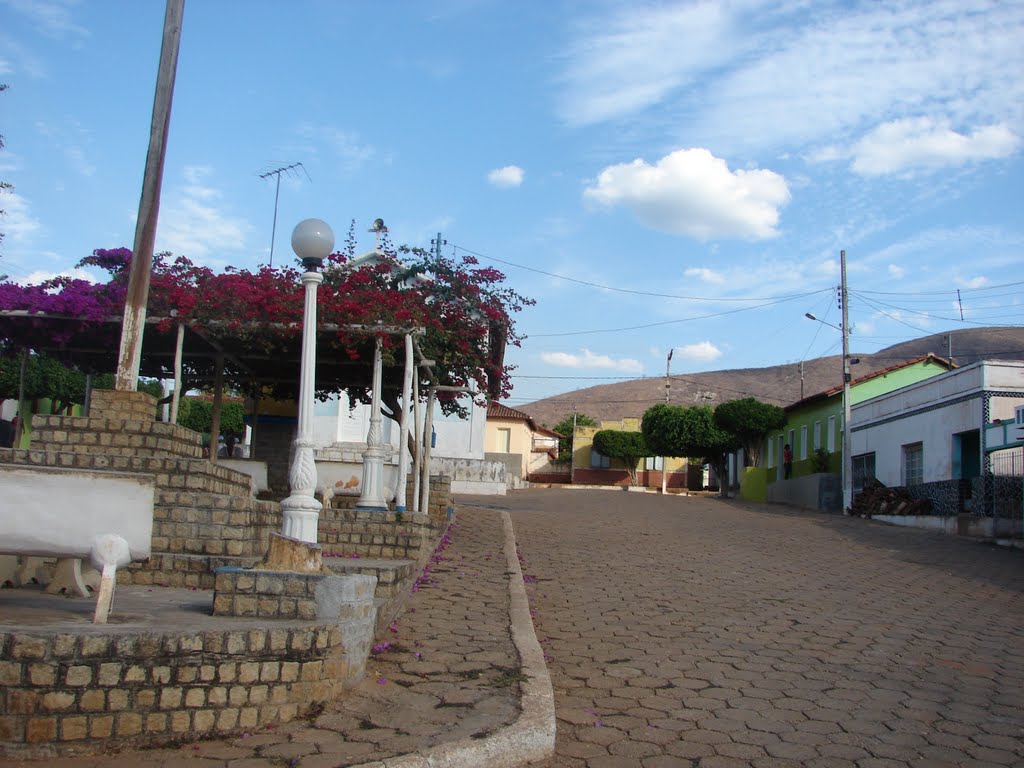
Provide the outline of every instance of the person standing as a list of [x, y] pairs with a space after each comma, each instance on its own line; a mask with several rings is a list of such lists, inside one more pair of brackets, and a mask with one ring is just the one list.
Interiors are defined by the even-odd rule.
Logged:
[[783, 449], [783, 457], [784, 479], [790, 479], [792, 474], [792, 450], [790, 444], [786, 443]]

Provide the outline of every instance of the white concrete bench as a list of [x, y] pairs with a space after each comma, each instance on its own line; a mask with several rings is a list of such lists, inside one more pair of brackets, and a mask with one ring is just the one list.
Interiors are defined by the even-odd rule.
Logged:
[[104, 623], [111, 607], [117, 568], [129, 562], [148, 559], [151, 551], [154, 497], [154, 478], [144, 475], [0, 464], [0, 553], [16, 555], [58, 558], [58, 570], [53, 581], [72, 584], [79, 593], [88, 594], [81, 571], [81, 560], [90, 560], [101, 573], [94, 623]]

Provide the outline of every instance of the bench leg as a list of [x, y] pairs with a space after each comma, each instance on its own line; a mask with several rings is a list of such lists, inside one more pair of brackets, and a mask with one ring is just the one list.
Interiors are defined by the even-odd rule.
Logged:
[[66, 591], [68, 595], [75, 594], [82, 597], [89, 597], [90, 593], [82, 574], [82, 562], [80, 558], [60, 558], [57, 562], [51, 581], [45, 589], [46, 594], [59, 594]]
[[112, 564], [104, 564], [100, 582], [100, 587], [93, 622], [95, 624], [105, 624], [111, 611], [116, 582], [116, 565]]
[[49, 566], [45, 562], [44, 558], [33, 556], [19, 556], [19, 565], [12, 579], [14, 587], [22, 587], [34, 583], [47, 584], [51, 578]]

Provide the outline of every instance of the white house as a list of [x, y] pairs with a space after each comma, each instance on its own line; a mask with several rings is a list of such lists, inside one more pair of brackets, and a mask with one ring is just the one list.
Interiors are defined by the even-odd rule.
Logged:
[[1021, 479], [993, 469], [1013, 465], [999, 460], [1022, 452], [1014, 427], [1024, 420], [1024, 361], [991, 360], [975, 363], [870, 399], [852, 406], [851, 435], [855, 478], [875, 477], [887, 486], [906, 486], [914, 497], [931, 499], [936, 514], [951, 515], [966, 511], [990, 517], [1019, 520], [1021, 516]]

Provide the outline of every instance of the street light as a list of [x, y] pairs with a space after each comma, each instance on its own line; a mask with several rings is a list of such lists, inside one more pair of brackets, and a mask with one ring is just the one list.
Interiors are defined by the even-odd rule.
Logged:
[[312, 419], [316, 357], [316, 316], [317, 288], [323, 279], [319, 269], [334, 247], [334, 235], [329, 225], [318, 219], [305, 219], [297, 225], [292, 234], [292, 248], [299, 257], [305, 270], [300, 278], [305, 288], [297, 430], [289, 476], [290, 495], [281, 502], [283, 517], [282, 532], [284, 536], [313, 544], [317, 543], [318, 518], [322, 505], [314, 496], [317, 480], [312, 433]]

